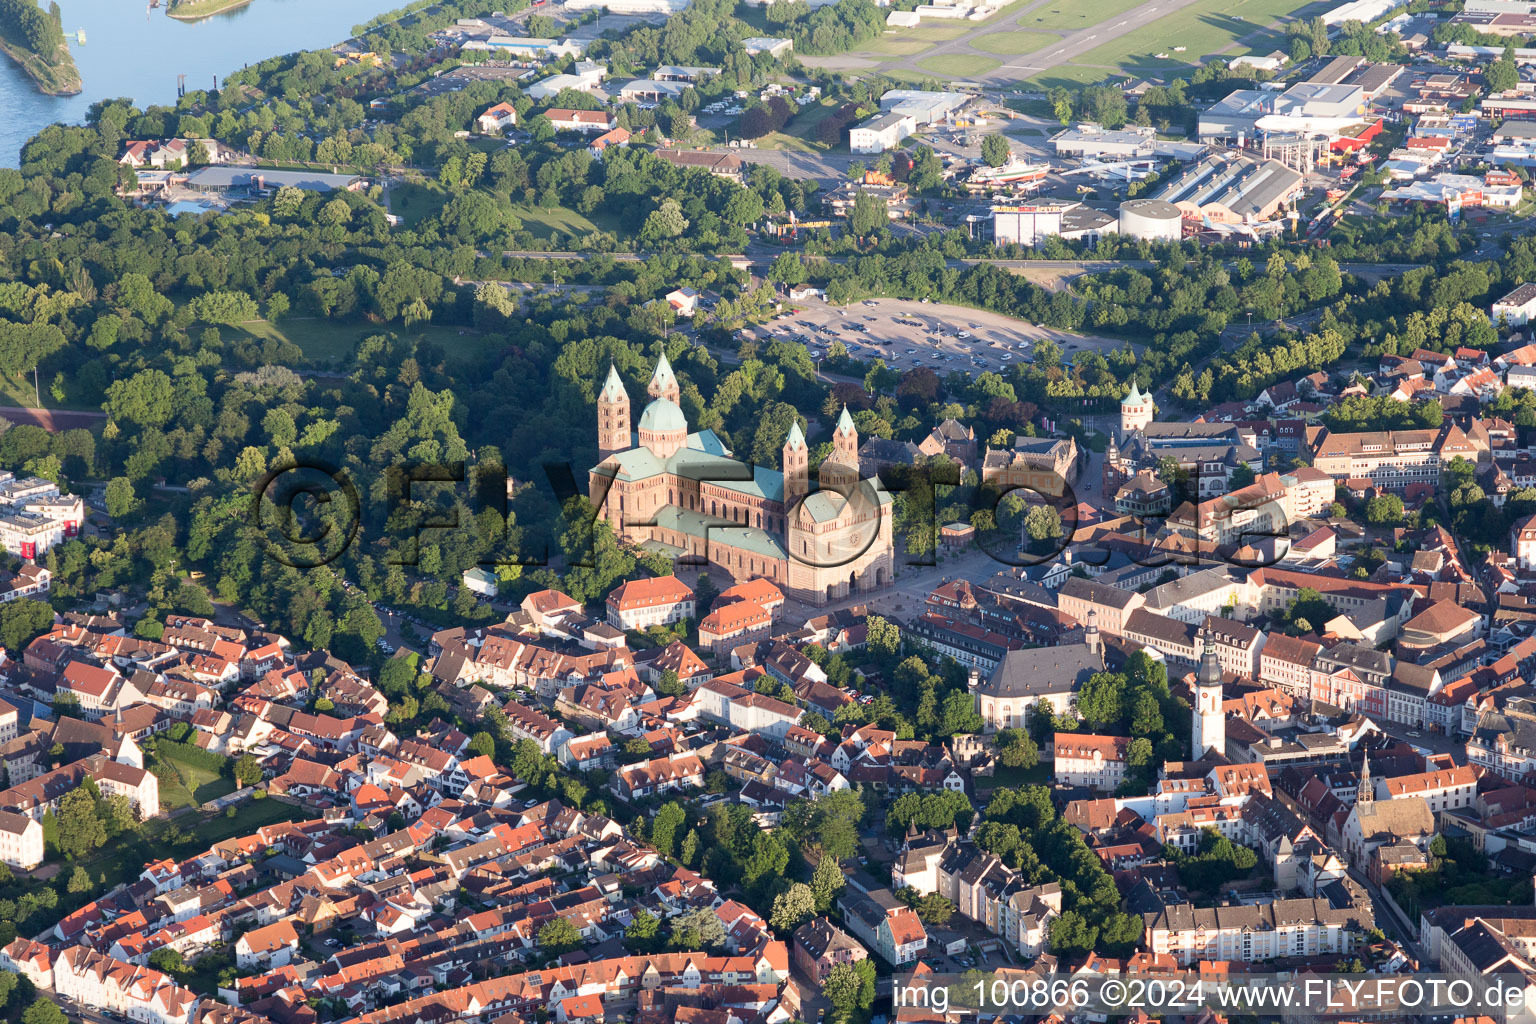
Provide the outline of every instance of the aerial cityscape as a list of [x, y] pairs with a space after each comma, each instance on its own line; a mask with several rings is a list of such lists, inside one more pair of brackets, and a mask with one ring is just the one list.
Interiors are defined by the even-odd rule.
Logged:
[[1456, 1024], [1536, 1020], [1536, 202], [1536, 0], [510, 0], [146, 0], [0, 0], [0, 1015], [10, 1024], [1246, 1024], [1283, 1020]]

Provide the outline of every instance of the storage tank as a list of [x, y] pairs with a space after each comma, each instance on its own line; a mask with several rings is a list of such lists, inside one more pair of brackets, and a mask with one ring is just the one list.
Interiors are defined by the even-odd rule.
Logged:
[[1158, 199], [1132, 199], [1121, 204], [1118, 213], [1118, 230], [1121, 235], [1152, 241], [1178, 241], [1182, 236], [1182, 218], [1180, 210], [1174, 204]]

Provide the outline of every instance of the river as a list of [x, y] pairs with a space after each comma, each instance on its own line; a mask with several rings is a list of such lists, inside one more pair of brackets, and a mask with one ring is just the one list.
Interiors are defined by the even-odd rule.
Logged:
[[[163, 6], [146, 12], [145, 0], [60, 0], [64, 32], [82, 76], [84, 91], [76, 97], [43, 96], [14, 62], [0, 54], [0, 166], [18, 166], [21, 146], [42, 128], [54, 122], [81, 123], [91, 104], [106, 98], [130, 97], [136, 105], [175, 104], [178, 75], [186, 74], [186, 89], [209, 89], [227, 73], [280, 54], [329, 46], [351, 36], [352, 27], [404, 4], [402, 0], [254, 0], [246, 6], [191, 23], [167, 17]], [[76, 31], [84, 29], [86, 44], [76, 42]]]

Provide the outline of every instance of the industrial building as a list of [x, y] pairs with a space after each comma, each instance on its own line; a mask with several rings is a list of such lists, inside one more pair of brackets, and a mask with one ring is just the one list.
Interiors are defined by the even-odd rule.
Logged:
[[1251, 224], [1271, 218], [1302, 189], [1303, 175], [1275, 160], [1254, 160], [1243, 158], [1212, 157], [1197, 164], [1159, 192], [1156, 197], [1177, 207], [1185, 219], [1217, 224]]
[[849, 129], [850, 151], [857, 154], [878, 154], [895, 147], [905, 138], [911, 135], [915, 129], [914, 119], [907, 114], [888, 111]]
[[1348, 21], [1355, 21], [1365, 24], [1370, 24], [1399, 7], [1405, 5], [1408, 0], [1352, 0], [1326, 12], [1321, 16], [1324, 23], [1330, 29], [1336, 28]]
[[919, 127], [951, 119], [965, 108], [974, 98], [964, 93], [901, 89], [892, 89], [882, 95], [880, 102], [882, 111], [910, 116]]
[[1240, 145], [1258, 135], [1261, 130], [1313, 130], [1336, 129], [1364, 115], [1366, 104], [1363, 89], [1352, 85], [1332, 85], [1304, 82], [1282, 92], [1267, 90], [1236, 90], [1199, 115], [1198, 136], [1201, 142], [1230, 141]]
[[1045, 237], [1062, 234], [1063, 218], [1067, 211], [1079, 204], [1046, 200], [1038, 203], [993, 206], [992, 219], [994, 239], [998, 245], [1015, 243], [1026, 246], [1038, 245]]
[[1123, 130], [1107, 130], [1093, 124], [1082, 124], [1065, 129], [1052, 137], [1050, 141], [1059, 156], [1114, 158], [1131, 158], [1151, 155], [1156, 138], [1155, 129], [1131, 127]]
[[1121, 204], [1118, 213], [1118, 232], [1123, 235], [1149, 241], [1178, 241], [1182, 236], [1182, 211], [1172, 203], [1161, 199], [1150, 198], [1146, 199], [1133, 199]]

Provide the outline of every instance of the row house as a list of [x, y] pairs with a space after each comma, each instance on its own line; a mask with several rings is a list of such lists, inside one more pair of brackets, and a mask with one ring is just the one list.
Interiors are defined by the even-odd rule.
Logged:
[[1365, 933], [1373, 924], [1368, 908], [1357, 907], [1335, 908], [1326, 899], [1279, 899], [1267, 904], [1198, 908], [1191, 904], [1180, 904], [1144, 915], [1144, 947], [1153, 955], [1171, 955], [1181, 967], [1189, 968], [1202, 961], [1260, 962], [1288, 957], [1334, 957], [1351, 954], [1363, 943]]
[[1432, 812], [1437, 814], [1443, 810], [1456, 810], [1471, 807], [1477, 796], [1477, 781], [1475, 772], [1470, 764], [1381, 780], [1376, 785], [1377, 799], [1388, 800], [1406, 797], [1419, 797], [1424, 799]]
[[632, 800], [703, 787], [705, 770], [702, 761], [693, 753], [661, 758], [619, 769], [613, 774], [610, 786], [621, 799]]
[[1261, 656], [1267, 641], [1267, 635], [1264, 631], [1229, 618], [1212, 615], [1205, 619], [1203, 625], [1207, 638], [1214, 649], [1223, 672], [1247, 679], [1259, 678]]
[[557, 721], [516, 701], [510, 701], [501, 708], [506, 716], [508, 733], [516, 740], [528, 739], [534, 742], [543, 754], [553, 754], [574, 737], [573, 733]]
[[61, 951], [55, 959], [52, 970], [54, 991], [58, 996], [144, 1024], [192, 1024], [194, 1010], [199, 1000], [197, 994], [176, 984], [159, 971], [129, 964], [80, 946], [71, 946]]
[[909, 886], [922, 895], [937, 894], [949, 899], [961, 915], [1001, 937], [1024, 958], [1038, 956], [1046, 947], [1050, 923], [1062, 910], [1062, 891], [1056, 882], [1033, 886], [993, 854], [981, 850], [969, 841], [960, 841], [953, 831], [930, 830], [918, 836], [909, 836], [892, 871], [893, 886]]
[[90, 718], [100, 718], [121, 709], [144, 701], [144, 694], [129, 680], [114, 669], [97, 666], [83, 661], [72, 660], [65, 664], [56, 684], [56, 696], [69, 697], [78, 702], [81, 712]]
[[666, 987], [696, 991], [708, 985], [751, 985], [780, 986], [789, 976], [789, 954], [784, 942], [768, 942], [760, 953], [737, 956], [711, 956], [701, 953], [675, 953], [626, 957], [546, 968], [535, 972], [502, 976], [460, 988], [434, 992], [358, 1016], [354, 1024], [410, 1024], [417, 1021], [456, 1019], [485, 1024], [513, 1012], [530, 1018], [535, 1011], [574, 997], [593, 996], [607, 1004], [632, 1002], [641, 992]]

